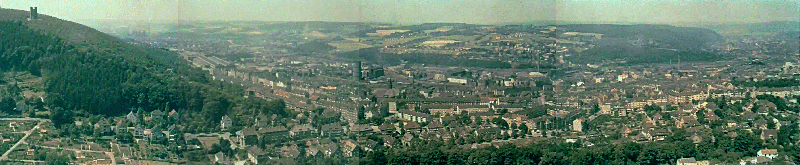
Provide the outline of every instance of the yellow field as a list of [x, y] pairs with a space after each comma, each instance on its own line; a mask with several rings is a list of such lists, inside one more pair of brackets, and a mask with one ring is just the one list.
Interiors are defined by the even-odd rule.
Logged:
[[329, 45], [336, 47], [337, 50], [344, 51], [350, 51], [357, 50], [359, 49], [373, 47], [370, 45], [365, 44], [361, 43], [347, 42], [341, 42], [337, 43], [329, 43]]
[[390, 39], [384, 40], [383, 45], [384, 46], [392, 46], [394, 45], [401, 44], [417, 39], [422, 38], [424, 37], [414, 37], [410, 38], [404, 38]]

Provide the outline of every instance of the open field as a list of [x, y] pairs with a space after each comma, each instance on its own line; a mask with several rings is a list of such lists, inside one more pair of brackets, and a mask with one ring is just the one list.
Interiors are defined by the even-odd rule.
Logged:
[[365, 44], [361, 43], [345, 42], [337, 42], [333, 43], [327, 43], [330, 45], [336, 47], [337, 50], [344, 51], [350, 51], [357, 50], [359, 49], [373, 47], [370, 45]]

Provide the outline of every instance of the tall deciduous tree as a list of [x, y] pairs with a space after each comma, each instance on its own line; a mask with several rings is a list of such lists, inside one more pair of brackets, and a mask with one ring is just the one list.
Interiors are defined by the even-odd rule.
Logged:
[[60, 107], [54, 107], [56, 108], [52, 108], [50, 118], [56, 128], [60, 128], [64, 125], [69, 124], [74, 122], [73, 118], [73, 114], [71, 110], [66, 110]]
[[13, 98], [9, 97], [4, 97], [0, 99], [0, 112], [9, 113], [11, 113], [16, 107], [16, 103]]

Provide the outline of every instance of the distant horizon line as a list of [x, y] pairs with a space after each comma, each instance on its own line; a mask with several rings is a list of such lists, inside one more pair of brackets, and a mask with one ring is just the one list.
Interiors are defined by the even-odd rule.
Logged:
[[[524, 25], [529, 24], [542, 26], [553, 25], [582, 24], [604, 24], [627, 25], [661, 25], [682, 26], [693, 25], [691, 26], [704, 25], [739, 25], [748, 24], [771, 23], [779, 23], [783, 22], [792, 23], [800, 23], [800, 20], [795, 21], [789, 20], [777, 20], [753, 22], [733, 21], [719, 21], [709, 22], [699, 21], [677, 22], [629, 22], [611, 21], [607, 22], [595, 21], [580, 21], [554, 20], [515, 21], [491, 23], [476, 23], [454, 22], [443, 22], [439, 21], [425, 22], [403, 22], [381, 21], [329, 21], [315, 20], [281, 21], [259, 20], [212, 20], [190, 19], [128, 19], [109, 18], [105, 19], [73, 19], [77, 22], [88, 21], [133, 21], [156, 22], [164, 23], [187, 22], [278, 22], [282, 23], [289, 22], [316, 22], [339, 23], [370, 23], [396, 25], [410, 25], [433, 24], [455, 24], [478, 25], [486, 26], [509, 25]], [[3, 10], [11, 10], [28, 11], [24, 10], [11, 8], [0, 8]], [[70, 18], [64, 18], [52, 16], [51, 17], [67, 20]], [[38, 14], [50, 16], [43, 12]]]
[[734, 25], [768, 23], [800, 23], [800, 21], [789, 21], [785, 20], [750, 22], [704, 22], [700, 21], [684, 22], [661, 23], [657, 22], [610, 22], [588, 21], [575, 21], [553, 20], [524, 21], [516, 22], [484, 23], [445, 22], [428, 22], [414, 23], [410, 22], [406, 23], [401, 23], [386, 21], [387, 22], [375, 21], [325, 21], [319, 20], [297, 21], [281, 21], [259, 20], [206, 20], [184, 19], [76, 19], [76, 21], [134, 21], [153, 22], [166, 23], [189, 22], [273, 22], [278, 23], [301, 22], [314, 22], [337, 23], [371, 23], [378, 24], [401, 25], [411, 25], [434, 24], [454, 24], [477, 25], [515, 25], [534, 24], [545, 25], [550, 24], [554, 25], [575, 24], [605, 24], [628, 25], [638, 25], [642, 24], [653, 25], [671, 25], [675, 26], [686, 25]]

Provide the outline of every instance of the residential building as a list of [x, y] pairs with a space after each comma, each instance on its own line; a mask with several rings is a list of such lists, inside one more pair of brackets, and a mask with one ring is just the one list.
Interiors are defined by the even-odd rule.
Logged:
[[279, 142], [284, 141], [289, 139], [289, 130], [282, 126], [274, 126], [276, 127], [272, 127], [260, 128], [258, 132], [262, 141], [271, 142]]
[[585, 119], [581, 118], [573, 120], [572, 131], [578, 132], [582, 132], [583, 128], [582, 125]]
[[220, 122], [220, 128], [223, 130], [227, 130], [231, 128], [232, 126], [232, 119], [226, 115], [224, 116], [223, 116]]
[[411, 111], [407, 110], [400, 110], [398, 114], [400, 118], [401, 119], [420, 123], [424, 123], [428, 122], [433, 119], [432, 118], [431, 115], [418, 112]]
[[324, 137], [338, 137], [343, 135], [344, 131], [343, 127], [337, 123], [333, 123], [331, 124], [323, 125], [320, 130], [321, 136]]
[[776, 158], [778, 155], [778, 153], [776, 149], [761, 149], [763, 150], [759, 150], [757, 153], [758, 156], [763, 156], [772, 159]]
[[696, 158], [681, 158], [676, 161], [676, 165], [698, 165], [696, 160], [694, 159]]
[[269, 159], [268, 155], [261, 149], [259, 147], [255, 146], [250, 146], [247, 151], [248, 159], [252, 164], [265, 164]]
[[290, 134], [293, 138], [298, 139], [302, 139], [311, 137], [315, 135], [316, 135], [316, 129], [311, 126], [312, 125], [306, 124], [302, 124], [304, 125], [297, 125], [293, 127], [290, 131]]

